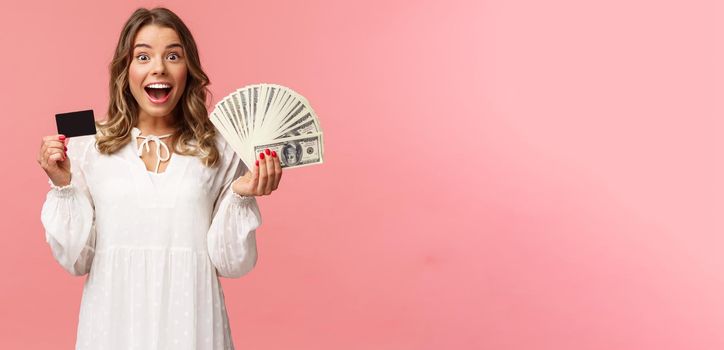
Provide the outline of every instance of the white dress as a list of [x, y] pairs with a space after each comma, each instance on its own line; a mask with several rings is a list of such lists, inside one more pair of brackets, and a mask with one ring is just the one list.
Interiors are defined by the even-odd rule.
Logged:
[[67, 154], [71, 162], [71, 183], [61, 188], [52, 184], [42, 208], [41, 219], [52, 254], [61, 266], [72, 275], [88, 274], [84, 284], [77, 330], [76, 349], [215, 349], [234, 349], [223, 293], [218, 277], [239, 278], [255, 266], [257, 258], [255, 231], [261, 224], [261, 217], [255, 198], [239, 196], [231, 190], [231, 182], [248, 169], [222, 137], [217, 135], [216, 143], [221, 156], [220, 165], [214, 168], [206, 167], [198, 157], [173, 154], [163, 174], [150, 173], [137, 153], [135, 138], [141, 131], [133, 128], [134, 140], [112, 155], [103, 155], [97, 151], [94, 135], [69, 138]]

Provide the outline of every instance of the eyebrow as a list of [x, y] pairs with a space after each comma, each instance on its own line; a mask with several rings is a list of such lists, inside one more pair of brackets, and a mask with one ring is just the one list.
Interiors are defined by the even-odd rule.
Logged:
[[[173, 48], [182, 48], [183, 50], [183, 46], [181, 44], [177, 43], [173, 43], [166, 46], [166, 49]], [[143, 43], [139, 43], [134, 46], [134, 49], [139, 47], [143, 47], [151, 49], [152, 48], [150, 45]]]

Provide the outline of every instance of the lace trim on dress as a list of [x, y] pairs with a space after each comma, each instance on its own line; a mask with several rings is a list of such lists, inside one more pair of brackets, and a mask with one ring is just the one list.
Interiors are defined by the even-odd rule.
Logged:
[[232, 191], [232, 204], [242, 205], [246, 205], [251, 203], [253, 198], [255, 197], [251, 196], [244, 196]]
[[63, 186], [59, 186], [54, 184], [51, 179], [48, 179], [48, 182], [53, 191], [55, 191], [58, 195], [63, 196], [70, 196], [73, 192], [75, 187], [74, 186], [72, 182], [67, 185]]

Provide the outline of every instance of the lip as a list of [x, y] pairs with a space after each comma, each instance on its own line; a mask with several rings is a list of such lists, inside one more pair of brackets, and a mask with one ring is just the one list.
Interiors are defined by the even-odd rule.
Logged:
[[[172, 83], [159, 81], [160, 82], [151, 82], [145, 85], [143, 90], [145, 94], [151, 103], [155, 104], [162, 104], [168, 101], [169, 100], [174, 89], [173, 85], [171, 84]], [[151, 96], [146, 89], [149, 85], [155, 84], [159, 84], [158, 83], [171, 85], [171, 89], [168, 94], [164, 97], [160, 99], [156, 99]]]
[[162, 104], [168, 101], [171, 95], [171, 91], [164, 97], [160, 99], [155, 99], [150, 95], [148, 93], [144, 88], [144, 92], [149, 100], [153, 103], [156, 104]]
[[166, 84], [171, 86], [172, 88], [173, 86], [174, 85], [169, 82], [165, 81], [156, 81], [154, 82], [150, 82], [145, 85], [144, 84], [144, 89], [148, 87], [149, 85], [156, 84]]

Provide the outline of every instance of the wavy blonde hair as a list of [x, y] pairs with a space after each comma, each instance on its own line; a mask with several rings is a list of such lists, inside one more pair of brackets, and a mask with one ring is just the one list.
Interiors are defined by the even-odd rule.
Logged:
[[178, 16], [168, 9], [159, 7], [151, 9], [140, 8], [135, 11], [126, 22], [120, 35], [113, 59], [109, 65], [110, 77], [109, 89], [110, 95], [107, 118], [103, 123], [96, 122], [98, 132], [96, 136], [98, 150], [104, 154], [113, 154], [131, 141], [131, 131], [138, 121], [139, 107], [130, 90], [128, 76], [128, 69], [132, 59], [132, 46], [136, 35], [142, 27], [153, 24], [174, 29], [179, 37], [185, 53], [188, 71], [185, 89], [173, 111], [175, 126], [178, 131], [172, 141], [172, 148], [177, 154], [198, 156], [206, 166], [214, 167], [219, 159], [219, 152], [215, 143], [216, 129], [208, 118], [206, 102], [211, 93], [208, 89], [209, 79], [202, 69], [196, 44], [190, 31]]

